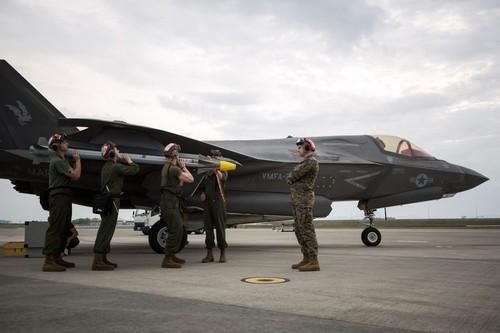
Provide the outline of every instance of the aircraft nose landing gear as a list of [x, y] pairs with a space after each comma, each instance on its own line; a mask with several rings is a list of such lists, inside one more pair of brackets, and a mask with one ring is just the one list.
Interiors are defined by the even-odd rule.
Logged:
[[369, 227], [364, 229], [361, 235], [361, 239], [364, 244], [369, 247], [374, 247], [379, 245], [382, 239], [380, 231], [374, 227], [374, 222], [375, 216], [374, 212], [377, 211], [374, 209], [365, 209], [365, 220], [368, 219], [369, 223], [362, 222]]

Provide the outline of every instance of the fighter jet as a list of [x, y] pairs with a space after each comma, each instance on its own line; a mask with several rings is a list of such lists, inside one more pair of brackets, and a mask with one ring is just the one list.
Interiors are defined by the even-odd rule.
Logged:
[[[172, 141], [180, 144], [191, 171], [196, 175], [194, 183], [184, 189], [188, 219], [185, 232], [200, 229], [203, 208], [196, 190], [206, 170], [212, 168], [232, 169], [226, 189], [228, 220], [229, 226], [243, 223], [290, 219], [289, 187], [286, 182], [287, 175], [300, 160], [296, 152], [295, 137], [281, 139], [234, 141], [200, 141], [162, 130], [134, 125], [119, 121], [107, 121], [92, 119], [70, 119], [65, 117], [12, 67], [2, 59], [0, 66], [0, 178], [9, 179], [17, 192], [41, 195], [48, 187], [48, 151], [44, 146], [47, 137], [56, 132], [66, 132], [71, 147], [81, 151], [83, 172], [80, 181], [74, 183], [74, 203], [91, 207], [93, 195], [99, 192], [101, 161], [98, 154], [101, 145], [109, 139], [120, 146], [121, 151], [133, 154], [142, 169], [138, 174], [127, 179], [121, 201], [121, 208], [138, 208], [157, 209], [160, 196], [159, 182], [164, 146]], [[320, 163], [320, 171], [315, 189], [316, 199], [314, 210], [314, 217], [325, 217], [329, 215], [334, 201], [358, 201], [357, 207], [365, 213], [367, 226], [362, 233], [362, 242], [368, 246], [377, 246], [381, 240], [381, 234], [374, 226], [374, 213], [376, 209], [444, 198], [471, 189], [489, 179], [473, 170], [438, 159], [408, 140], [396, 136], [378, 135], [312, 137], [316, 144], [316, 155]], [[149, 244], [154, 251], [163, 252], [167, 230], [165, 222], [161, 219], [152, 226], [149, 235]], [[221, 150], [223, 157], [216, 161], [206, 158], [213, 149]]]

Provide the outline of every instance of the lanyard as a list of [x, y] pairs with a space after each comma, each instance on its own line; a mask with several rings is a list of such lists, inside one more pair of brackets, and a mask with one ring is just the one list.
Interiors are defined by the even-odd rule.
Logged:
[[225, 206], [226, 204], [226, 200], [221, 178], [222, 174], [220, 170], [216, 170], [215, 173], [215, 177], [216, 175], [217, 182], [219, 189], [219, 191], [223, 200]]

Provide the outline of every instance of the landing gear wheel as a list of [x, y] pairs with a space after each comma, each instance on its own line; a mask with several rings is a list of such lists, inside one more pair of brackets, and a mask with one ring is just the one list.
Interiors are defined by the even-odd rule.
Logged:
[[[160, 254], [165, 254], [165, 246], [168, 233], [166, 225], [161, 219], [153, 225], [150, 229], [148, 233], [148, 239], [150, 247], [156, 252]], [[183, 235], [179, 251], [183, 249], [187, 243], [187, 231], [183, 225]]]
[[196, 230], [195, 229], [194, 234], [199, 235], [204, 234], [205, 232], [204, 228], [201, 228]]
[[373, 227], [369, 227], [364, 229], [361, 235], [362, 242], [367, 246], [370, 247], [378, 246], [380, 243], [382, 239], [381, 234], [378, 229], [377, 229]]

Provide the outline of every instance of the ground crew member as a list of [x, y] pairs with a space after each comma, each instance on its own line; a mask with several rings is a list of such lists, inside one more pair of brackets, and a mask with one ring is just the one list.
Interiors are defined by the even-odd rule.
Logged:
[[111, 212], [107, 215], [101, 214], [101, 222], [97, 233], [93, 251], [95, 255], [91, 270], [102, 271], [107, 271], [112, 270], [117, 267], [117, 264], [113, 263], [108, 260], [107, 255], [110, 251], [110, 245], [115, 229], [120, 206], [120, 196], [123, 186], [125, 175], [133, 175], [137, 174], [139, 170], [139, 166], [133, 162], [128, 154], [121, 156], [118, 148], [113, 142], [108, 142], [103, 145], [101, 149], [102, 156], [106, 161], [101, 170], [101, 191], [105, 192], [109, 192], [113, 195]]
[[184, 162], [179, 158], [180, 146], [174, 143], [169, 143], [164, 149], [164, 153], [166, 160], [161, 173], [161, 195], [160, 204], [162, 219], [166, 222], [167, 232], [165, 255], [161, 265], [162, 268], [182, 268], [181, 264], [185, 264], [185, 260], [174, 256], [179, 251], [183, 238], [183, 224], [181, 208], [182, 190], [183, 183], [191, 183], [195, 180], [186, 167]]
[[[215, 247], [214, 236], [214, 228], [215, 228], [217, 239], [217, 245], [220, 250], [220, 257], [219, 262], [223, 263], [226, 262], [225, 251], [227, 244], [225, 239], [226, 219], [226, 201], [224, 193], [225, 184], [228, 176], [227, 171], [214, 170], [207, 173], [200, 184], [199, 189], [201, 191], [200, 198], [204, 205], [204, 227], [206, 235], [205, 242], [207, 253], [206, 257], [202, 259], [202, 263], [214, 262], [213, 249]], [[222, 156], [220, 150], [212, 150], [210, 155], [214, 158]]]
[[74, 150], [72, 154], [74, 161], [74, 167], [71, 166], [65, 155], [68, 150], [69, 145], [64, 134], [62, 135], [57, 133], [52, 135], [48, 142], [49, 149], [55, 150], [56, 155], [50, 159], [49, 170], [49, 226], [46, 232], [45, 243], [43, 253], [45, 256], [45, 261], [41, 271], [52, 272], [61, 272], [66, 270], [66, 268], [74, 268], [75, 264], [63, 260], [61, 254], [65, 250], [67, 231], [71, 222], [72, 214], [72, 192], [70, 187], [71, 181], [76, 181], [80, 178], [81, 172], [81, 166], [80, 157], [78, 151]]
[[296, 141], [298, 155], [304, 159], [288, 175], [287, 182], [290, 186], [292, 211], [294, 218], [294, 230], [304, 258], [299, 263], [292, 265], [292, 269], [298, 269], [301, 271], [320, 271], [318, 259], [318, 247], [316, 235], [313, 224], [313, 214], [312, 212], [314, 204], [314, 188], [319, 169], [319, 162], [314, 158], [315, 144], [311, 139], [306, 138], [302, 138]]

